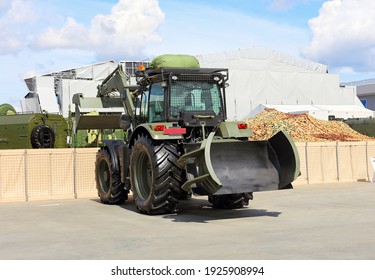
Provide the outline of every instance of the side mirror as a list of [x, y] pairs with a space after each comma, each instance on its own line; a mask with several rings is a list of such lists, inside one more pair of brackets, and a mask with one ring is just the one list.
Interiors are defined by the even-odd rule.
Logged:
[[128, 130], [129, 129], [131, 125], [131, 121], [129, 115], [122, 114], [124, 115], [121, 115], [119, 122], [121, 128], [125, 130]]

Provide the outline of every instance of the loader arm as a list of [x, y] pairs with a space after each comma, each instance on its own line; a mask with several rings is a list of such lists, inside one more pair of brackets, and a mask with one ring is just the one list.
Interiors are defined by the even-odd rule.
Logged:
[[98, 89], [97, 96], [98, 98], [110, 97], [112, 92], [119, 92], [126, 112], [125, 113], [131, 116], [135, 115], [134, 114], [135, 108], [133, 101], [133, 97], [131, 91], [137, 90], [138, 86], [129, 86], [125, 73], [121, 64], [119, 64], [116, 68], [97, 88]]
[[131, 86], [129, 85], [121, 64], [119, 64], [116, 68], [101, 84], [97, 86], [97, 93], [96, 97], [87, 97], [82, 93], [78, 93], [73, 96], [73, 102], [75, 106], [76, 130], [83, 129], [125, 129], [122, 124], [121, 120], [125, 117], [127, 123], [133, 123], [135, 108], [133, 100], [133, 94], [138, 88], [138, 86]]

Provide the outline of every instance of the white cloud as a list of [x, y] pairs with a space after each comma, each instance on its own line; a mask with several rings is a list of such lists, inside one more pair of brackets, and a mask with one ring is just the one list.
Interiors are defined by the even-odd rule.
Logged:
[[32, 23], [36, 21], [37, 17], [36, 13], [34, 11], [34, 6], [32, 1], [24, 0], [0, 0], [0, 9], [1, 13], [0, 22], [0, 54], [12, 54], [16, 53], [25, 47], [26, 41], [25, 39], [27, 32], [24, 31], [27, 30], [27, 25]]
[[131, 56], [141, 53], [144, 47], [151, 43], [158, 42], [162, 40], [156, 31], [164, 19], [164, 14], [161, 10], [157, 0], [120, 0], [112, 9], [110, 14], [104, 15], [98, 15], [93, 18], [89, 27], [87, 27], [72, 18], [67, 18], [65, 25], [60, 28], [49, 27], [35, 38], [31, 45], [35, 49], [49, 49], [58, 48], [83, 49], [96, 52], [99, 57], [109, 58], [123, 58], [130, 55]]
[[72, 18], [68, 17], [64, 26], [60, 29], [56, 29], [52, 27], [48, 27], [44, 32], [37, 36], [36, 40], [32, 44], [33, 48], [40, 49], [66, 48], [83, 48], [89, 44], [89, 37], [87, 28], [83, 25], [78, 23]]
[[8, 10], [11, 5], [11, 1], [9, 0], [0, 0], [0, 12], [3, 11], [4, 11]]
[[312, 37], [308, 46], [303, 49], [303, 53], [307, 58], [327, 64], [338, 69], [347, 67], [351, 67], [355, 71], [367, 71], [372, 70], [375, 66], [375, 1], [371, 0], [331, 0], [325, 2], [319, 11], [319, 16], [310, 20], [309, 24], [312, 31]]

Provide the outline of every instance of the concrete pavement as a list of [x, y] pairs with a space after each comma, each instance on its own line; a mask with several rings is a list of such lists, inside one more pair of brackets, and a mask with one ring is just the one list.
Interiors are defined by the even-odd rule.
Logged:
[[293, 190], [254, 193], [254, 199], [247, 208], [235, 210], [224, 210], [212, 209], [206, 197], [196, 197], [180, 203], [180, 211], [176, 214], [149, 216], [139, 214], [131, 200], [122, 206], [103, 205], [96, 198], [8, 203], [0, 203], [0, 259], [5, 260], [38, 259], [76, 260], [131, 259], [135, 260], [146, 259], [175, 260], [196, 259], [311, 260], [349, 259], [354, 260], [375, 259], [375, 185], [367, 182], [295, 186]]

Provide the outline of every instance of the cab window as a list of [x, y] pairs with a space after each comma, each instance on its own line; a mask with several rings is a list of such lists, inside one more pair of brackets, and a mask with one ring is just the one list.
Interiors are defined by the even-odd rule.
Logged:
[[159, 82], [151, 85], [150, 89], [149, 102], [149, 122], [153, 122], [164, 121], [164, 93], [164, 89]]

